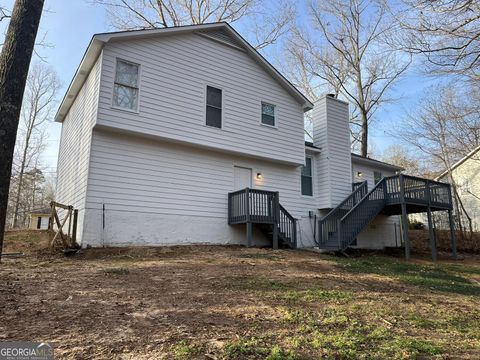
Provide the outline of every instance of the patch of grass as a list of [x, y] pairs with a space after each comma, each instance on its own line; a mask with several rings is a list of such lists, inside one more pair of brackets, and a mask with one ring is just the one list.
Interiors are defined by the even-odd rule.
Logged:
[[411, 326], [441, 333], [449, 334], [459, 334], [477, 343], [477, 347], [480, 347], [480, 320], [480, 310], [476, 309], [472, 309], [467, 313], [458, 313], [442, 309], [424, 314], [419, 314], [415, 312], [411, 313], [406, 316], [406, 320]]
[[355, 259], [335, 259], [344, 270], [354, 273], [369, 273], [394, 278], [408, 284], [439, 291], [459, 294], [476, 296], [480, 295], [480, 286], [466, 278], [451, 271], [451, 265], [446, 266], [441, 264], [435, 265], [421, 265], [396, 261], [390, 258], [378, 257], [364, 257]]
[[443, 347], [439, 345], [432, 342], [417, 339], [396, 337], [393, 341], [388, 342], [381, 350], [386, 350], [386, 353], [390, 353], [397, 358], [401, 354], [407, 355], [411, 358], [417, 359], [421, 356], [430, 355], [430, 356], [442, 354], [444, 351]]
[[227, 343], [224, 348], [224, 355], [226, 359], [262, 358], [268, 360], [294, 360], [299, 358], [297, 354], [292, 351], [284, 349], [277, 345], [269, 345], [264, 339], [257, 337], [252, 337], [248, 338], [241, 338], [234, 342]]
[[130, 271], [128, 268], [122, 267], [116, 267], [114, 268], [109, 268], [104, 270], [104, 271], [106, 274], [117, 275], [126, 275], [130, 273]]
[[233, 278], [229, 279], [228, 283], [231, 288], [236, 289], [248, 291], [268, 291], [266, 292], [275, 291], [286, 291], [294, 287], [290, 284], [281, 282], [277, 280], [270, 279], [261, 277], [254, 277], [252, 278]]
[[480, 266], [476, 266], [463, 264], [442, 264], [443, 268], [449, 271], [466, 275], [479, 275], [480, 277]]
[[319, 312], [300, 310], [301, 309], [280, 308], [283, 321], [296, 325], [294, 335], [288, 340], [293, 349], [316, 353], [325, 358], [355, 359], [362, 358], [371, 358], [380, 359], [391, 358], [395, 359], [414, 358], [420, 356], [440, 354], [444, 352], [442, 344], [417, 338], [411, 338], [404, 335], [400, 336], [386, 326], [368, 323], [359, 316], [355, 318], [355, 313], [351, 313], [344, 309], [336, 307], [330, 307]]
[[279, 257], [275, 255], [269, 254], [258, 254], [252, 253], [254, 254], [242, 254], [236, 255], [237, 258], [252, 259], [273, 260], [271, 261], [278, 260], [279, 260]]
[[351, 292], [335, 290], [309, 289], [300, 291], [294, 290], [287, 291], [286, 293], [282, 294], [282, 296], [285, 300], [294, 302], [299, 300], [309, 302], [315, 302], [320, 301], [324, 302], [329, 301], [333, 302], [346, 301], [351, 300], [352, 296]]
[[187, 341], [183, 340], [175, 344], [172, 348], [172, 353], [175, 358], [176, 359], [181, 360], [185, 360], [190, 359], [198, 355], [202, 352], [202, 347], [195, 344], [189, 344]]

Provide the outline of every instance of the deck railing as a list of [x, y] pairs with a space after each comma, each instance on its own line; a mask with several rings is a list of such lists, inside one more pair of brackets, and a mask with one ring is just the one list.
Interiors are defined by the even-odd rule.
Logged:
[[387, 178], [383, 178], [373, 189], [369, 191], [365, 197], [340, 219], [338, 220], [337, 227], [338, 231], [337, 238], [340, 249], [345, 249], [358, 234], [378, 213], [386, 204], [387, 194]]
[[276, 215], [275, 207], [278, 202], [278, 192], [260, 190], [248, 188], [229, 193], [228, 198], [228, 208], [229, 212], [228, 217], [229, 224], [250, 222], [259, 223], [267, 223], [272, 224], [276, 222]]
[[296, 238], [296, 221], [280, 203], [279, 205], [279, 228], [280, 236], [284, 238], [285, 240], [289, 242], [290, 247], [295, 248], [297, 247]]
[[296, 220], [279, 202], [279, 193], [270, 191], [246, 188], [228, 194], [228, 224], [235, 224], [246, 223], [271, 224], [277, 227], [279, 235], [293, 247], [296, 247]]
[[[356, 237], [373, 219], [385, 206], [401, 204], [402, 203], [448, 210], [452, 208], [451, 191], [449, 184], [438, 182], [431, 180], [401, 174], [383, 178], [375, 187], [352, 206], [348, 206], [352, 202], [351, 198], [355, 195], [356, 190], [336, 208], [329, 213], [326, 217], [319, 221], [319, 239], [317, 243], [320, 247], [329, 241], [327, 240], [338, 242], [338, 249], [346, 249]], [[348, 211], [341, 211], [345, 206], [346, 201]]]

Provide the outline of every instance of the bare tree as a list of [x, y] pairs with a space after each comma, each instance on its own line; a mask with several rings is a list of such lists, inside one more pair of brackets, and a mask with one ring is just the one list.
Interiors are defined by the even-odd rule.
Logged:
[[0, 55], [0, 179], [0, 261], [3, 247], [4, 232], [9, 191], [12, 162], [24, 90], [33, 49], [44, 2], [43, 0], [17, 0], [12, 11], [5, 42]]
[[21, 115], [21, 123], [19, 129], [19, 136], [17, 140], [17, 147], [19, 150], [18, 163], [13, 165], [18, 165], [18, 173], [14, 177], [16, 180], [15, 188], [16, 192], [13, 209], [13, 228], [18, 227], [20, 202], [24, 184], [24, 172], [31, 170], [31, 167], [38, 168], [38, 162], [43, 150], [45, 146], [45, 126], [53, 117], [54, 106], [56, 105], [56, 96], [60, 86], [59, 81], [55, 72], [51, 67], [43, 63], [38, 62], [33, 65], [28, 75], [26, 91], [24, 97]]
[[421, 99], [418, 109], [409, 114], [404, 124], [394, 132], [406, 142], [410, 144], [419, 151], [427, 156], [427, 160], [437, 169], [446, 169], [452, 188], [454, 196], [455, 210], [460, 231], [464, 234], [462, 218], [465, 218], [470, 232], [472, 232], [472, 219], [463, 204], [458, 192], [458, 185], [452, 173], [452, 167], [456, 161], [468, 154], [471, 150], [479, 146], [480, 114], [476, 106], [470, 107], [461, 90], [452, 84], [437, 86], [429, 91], [425, 97]]
[[235, 22], [241, 19], [248, 20], [249, 35], [256, 48], [261, 49], [276, 42], [285, 32], [293, 14], [293, 7], [287, 2], [279, 2], [277, 7], [273, 8], [271, 3], [267, 4], [259, 0], [90, 0], [94, 3], [105, 6], [112, 26], [116, 29], [123, 30], [158, 28], [196, 24], [202, 24], [216, 22]]
[[436, 74], [456, 74], [468, 77], [480, 81], [480, 2], [476, 0], [404, 0], [405, 7], [401, 13], [401, 26], [407, 30], [404, 45], [411, 52], [424, 55], [427, 61], [428, 69]]
[[393, 100], [389, 95], [389, 91], [410, 65], [412, 57], [403, 55], [391, 46], [390, 38], [396, 35], [398, 28], [383, 5], [375, 0], [327, 0], [329, 1], [312, 3], [310, 11], [314, 30], [300, 28], [294, 31], [287, 47], [289, 56], [294, 58], [301, 71], [294, 70], [297, 74], [304, 71], [315, 76], [313, 88], [326, 84], [330, 91], [349, 100], [354, 106], [351, 120], [353, 138], [361, 143], [361, 154], [366, 157], [368, 150], [368, 136], [369, 126], [377, 109], [383, 104]]
[[397, 144], [389, 146], [385, 149], [381, 157], [380, 157], [382, 161], [399, 166], [404, 168], [406, 173], [412, 175], [425, 175], [421, 168], [419, 158], [411, 154], [406, 147]]

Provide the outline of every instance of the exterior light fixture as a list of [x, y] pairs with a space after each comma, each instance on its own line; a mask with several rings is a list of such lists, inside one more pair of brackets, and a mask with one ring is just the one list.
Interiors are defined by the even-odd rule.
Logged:
[[256, 175], [256, 178], [259, 180], [261, 180], [263, 177], [262, 173], [258, 172]]
[[357, 173], [358, 178], [359, 177], [363, 177], [363, 173], [360, 171], [358, 172]]

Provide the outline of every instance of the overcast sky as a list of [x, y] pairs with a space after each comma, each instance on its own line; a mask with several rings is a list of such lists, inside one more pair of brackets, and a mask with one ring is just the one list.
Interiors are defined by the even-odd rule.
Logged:
[[[38, 39], [45, 37], [45, 42], [53, 46], [38, 48], [39, 55], [55, 68], [63, 84], [59, 100], [61, 100], [70, 82], [91, 38], [94, 33], [109, 31], [108, 20], [104, 8], [90, 4], [87, 0], [46, 0], [44, 13], [41, 21]], [[406, 110], [413, 107], [418, 97], [424, 92], [426, 87], [433, 84], [433, 80], [420, 75], [414, 66], [404, 80], [399, 83], [395, 89], [394, 96], [400, 99], [396, 104], [385, 106], [377, 115], [376, 123], [372, 126], [370, 143], [373, 147], [375, 153], [379, 154], [389, 145], [395, 143], [396, 139], [388, 134], [389, 130], [400, 123]], [[43, 157], [50, 173], [54, 172], [57, 164], [58, 148], [61, 125], [53, 122], [49, 127], [49, 139], [48, 148]], [[0, 0], [0, 3], [12, 9], [14, 0]], [[274, 63], [274, 58], [267, 53], [266, 57]], [[243, 30], [234, 24], [240, 34]], [[32, 61], [39, 61], [38, 56]]]

